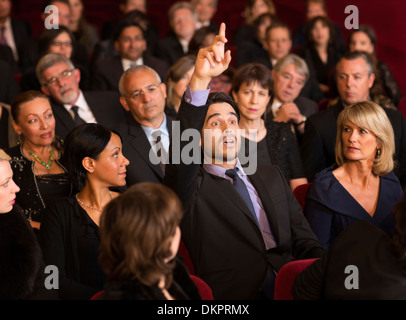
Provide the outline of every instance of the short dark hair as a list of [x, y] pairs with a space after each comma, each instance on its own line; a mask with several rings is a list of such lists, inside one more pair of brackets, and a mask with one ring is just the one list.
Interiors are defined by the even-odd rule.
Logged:
[[118, 24], [113, 35], [113, 40], [116, 41], [118, 40], [123, 30], [129, 27], [136, 27], [140, 29], [142, 33], [144, 40], [146, 37], [145, 32], [147, 31], [138, 23], [132, 20], [126, 19], [122, 19]]
[[353, 29], [348, 36], [347, 46], [348, 48], [352, 37], [355, 33], [362, 32], [366, 34], [370, 40], [372, 45], [373, 45], [375, 52], [376, 39], [376, 35], [374, 30], [371, 26], [365, 25], [360, 25], [358, 29]]
[[97, 159], [109, 142], [113, 133], [115, 133], [119, 136], [116, 132], [111, 131], [100, 124], [92, 123], [86, 123], [76, 127], [65, 137], [64, 147], [63, 162], [65, 165], [71, 182], [74, 188], [80, 191], [85, 186], [87, 178], [87, 170], [82, 166], [82, 161], [85, 157], [89, 157], [93, 159]]
[[273, 83], [270, 71], [265, 65], [258, 63], [247, 63], [238, 68], [234, 74], [233, 78], [232, 83], [231, 91], [237, 93], [244, 82], [248, 85], [256, 82], [264, 88], [268, 90], [270, 96], [272, 93]]
[[70, 56], [73, 56], [74, 51], [76, 43], [76, 39], [72, 32], [71, 33], [70, 29], [65, 26], [59, 25], [59, 29], [44, 29], [44, 30], [41, 34], [38, 39], [38, 45], [39, 57], [41, 57], [46, 54], [47, 54], [50, 47], [55, 38], [59, 36], [61, 34], [65, 32], [68, 34], [71, 40], [72, 44], [72, 55]]
[[216, 103], [227, 103], [234, 109], [238, 119], [238, 121], [240, 120], [240, 116], [238, 107], [235, 101], [228, 95], [222, 92], [213, 92], [209, 94], [207, 102], [207, 106], [208, 104], [209, 106]]
[[289, 39], [292, 40], [292, 34], [290, 29], [288, 25], [282, 21], [276, 20], [271, 23], [271, 24], [266, 30], [265, 36], [266, 40], [269, 40], [269, 36], [268, 35], [270, 31], [271, 30], [277, 28], [282, 28], [287, 30], [288, 31]]

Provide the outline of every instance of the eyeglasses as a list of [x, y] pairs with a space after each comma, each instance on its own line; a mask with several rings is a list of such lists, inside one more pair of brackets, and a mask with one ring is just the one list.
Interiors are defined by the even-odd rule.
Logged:
[[68, 47], [72, 47], [72, 42], [66, 41], [67, 42], [57, 41], [52, 41], [52, 45], [60, 47], [64, 46]]
[[59, 76], [55, 77], [53, 77], [47, 81], [44, 85], [50, 87], [50, 86], [54, 86], [56, 85], [58, 81], [66, 79], [71, 76], [74, 70], [74, 69], [70, 70], [66, 70], [62, 72]]

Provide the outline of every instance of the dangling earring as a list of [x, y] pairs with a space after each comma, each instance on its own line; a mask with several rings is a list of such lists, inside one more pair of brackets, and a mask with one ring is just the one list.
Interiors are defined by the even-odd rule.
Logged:
[[374, 158], [379, 159], [381, 155], [381, 149], [377, 149], [376, 156], [376, 157]]

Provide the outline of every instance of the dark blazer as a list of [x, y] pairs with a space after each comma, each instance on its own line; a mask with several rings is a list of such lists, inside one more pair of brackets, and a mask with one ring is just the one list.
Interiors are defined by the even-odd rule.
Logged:
[[13, 70], [5, 61], [0, 61], [0, 101], [7, 104], [11, 104], [14, 99], [18, 94], [20, 90], [19, 86], [15, 79], [14, 75]]
[[176, 61], [185, 55], [185, 54], [179, 41], [172, 32], [169, 36], [159, 40], [155, 48], [155, 56], [166, 61], [170, 68]]
[[[121, 77], [124, 71], [121, 60], [122, 59], [118, 56], [97, 60], [94, 64], [90, 82], [91, 82], [90, 89], [93, 90], [105, 90], [118, 91], [118, 84]], [[164, 81], [168, 68], [168, 66], [166, 62], [160, 59], [150, 55], [146, 54], [142, 56], [144, 65], [149, 66], [157, 72], [161, 78], [162, 82]]]
[[[335, 148], [337, 125], [337, 120], [339, 113], [343, 110], [343, 106], [340, 100], [338, 100], [326, 110], [321, 111], [313, 115], [306, 120], [305, 131], [300, 145], [302, 158], [306, 177], [311, 182], [316, 174], [323, 169], [335, 164]], [[386, 113], [392, 125], [395, 137], [395, 149], [394, 160], [397, 161], [397, 166], [394, 171], [403, 187], [406, 185], [406, 123], [402, 114], [398, 111], [384, 107], [383, 109]]]
[[[108, 91], [85, 91], [83, 94], [98, 123], [110, 129], [116, 129], [117, 125], [126, 118], [126, 113], [119, 102], [120, 96], [118, 92]], [[56, 135], [63, 139], [75, 126], [73, 119], [70, 113], [66, 110], [64, 106], [51, 99], [51, 105], [54, 115], [56, 123], [55, 131]]]
[[[127, 176], [126, 178], [127, 186], [140, 182], [150, 181], [151, 182], [162, 183], [164, 178], [164, 173], [159, 164], [153, 164], [149, 158], [149, 154], [151, 147], [150, 143], [141, 125], [129, 114], [126, 120], [118, 126], [117, 130], [123, 141], [123, 155], [130, 161], [130, 165], [127, 168]], [[171, 124], [174, 119], [167, 115], [167, 125], [170, 136], [172, 132], [172, 126]]]
[[[305, 218], [299, 205], [279, 169], [274, 166], [266, 166], [258, 167], [256, 173], [248, 176], [260, 197], [268, 217], [273, 234], [277, 243], [277, 247], [266, 250], [262, 235], [245, 203], [228, 180], [210, 174], [198, 163], [187, 164], [180, 162], [166, 165], [165, 183], [176, 191], [183, 204], [184, 216], [181, 223], [182, 237], [191, 255], [197, 275], [210, 285], [215, 299], [251, 299], [258, 298], [268, 270], [273, 269], [277, 271], [292, 258], [318, 257], [323, 251]], [[182, 100], [179, 115], [181, 128], [191, 128], [201, 131], [206, 114], [209, 106], [195, 107]], [[190, 142], [180, 140], [180, 151]]]
[[[381, 230], [367, 221], [358, 221], [346, 229], [322, 258], [311, 265], [298, 276], [292, 289], [292, 293], [295, 299], [301, 299], [312, 300], [317, 299], [346, 300], [389, 300], [406, 299], [406, 270], [404, 261], [395, 255], [391, 245], [390, 238]], [[358, 267], [358, 289], [347, 289], [345, 285], [346, 280], [351, 280], [355, 275], [354, 271], [345, 274], [346, 267], [351, 265]]]

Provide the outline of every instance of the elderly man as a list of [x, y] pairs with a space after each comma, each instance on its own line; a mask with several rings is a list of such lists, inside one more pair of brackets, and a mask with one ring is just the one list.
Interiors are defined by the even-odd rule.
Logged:
[[76, 126], [83, 123], [98, 123], [112, 129], [125, 119], [125, 114], [119, 104], [119, 94], [114, 92], [101, 92], [91, 91], [84, 92], [79, 88], [80, 76], [80, 72], [69, 59], [59, 54], [54, 53], [50, 53], [41, 58], [36, 67], [36, 73], [41, 85], [41, 89], [46, 95], [50, 97], [51, 104], [56, 122], [56, 135], [63, 138]]
[[146, 65], [154, 69], [160, 76], [163, 80], [169, 67], [166, 62], [147, 53], [147, 43], [144, 36], [144, 31], [140, 25], [132, 21], [122, 20], [118, 25], [116, 33], [114, 36], [114, 44], [119, 55], [98, 60], [93, 64], [90, 89], [94, 90], [109, 90], [118, 91], [118, 83], [123, 72], [134, 65]]
[[197, 154], [203, 153], [204, 163], [197, 157], [191, 164], [182, 157], [179, 163], [171, 163], [166, 168], [165, 182], [175, 190], [183, 203], [185, 212], [181, 225], [183, 239], [190, 252], [197, 274], [210, 285], [215, 299], [272, 299], [275, 275], [279, 268], [294, 257], [300, 259], [320, 256], [323, 251], [301, 211], [301, 209], [278, 167], [270, 166], [258, 166], [254, 172], [243, 166], [238, 157], [239, 145], [239, 113], [237, 105], [229, 96], [221, 92], [209, 93], [208, 85], [212, 77], [220, 75], [227, 68], [231, 60], [230, 51], [224, 52], [225, 36], [225, 25], [221, 24], [219, 33], [211, 46], [200, 50], [197, 57], [195, 70], [179, 110], [180, 128], [201, 132], [200, 139], [187, 141], [179, 136], [171, 145], [171, 160], [175, 155], [174, 145], [179, 142], [181, 151], [190, 150], [190, 144]]
[[172, 33], [167, 37], [160, 40], [156, 46], [155, 55], [164, 60], [171, 66], [180, 58], [188, 53], [188, 46], [196, 30], [197, 16], [193, 6], [190, 2], [180, 1], [173, 4], [169, 9], [168, 16]]
[[336, 123], [339, 113], [347, 106], [355, 103], [367, 100], [372, 100], [383, 108], [387, 114], [392, 124], [395, 135], [395, 143], [396, 149], [394, 157], [398, 164], [395, 171], [402, 185], [405, 185], [406, 179], [406, 124], [403, 115], [398, 111], [389, 107], [387, 99], [383, 100], [381, 96], [375, 97], [370, 95], [370, 90], [375, 82], [375, 75], [373, 72], [373, 64], [369, 54], [362, 52], [346, 53], [337, 64], [336, 71], [337, 88], [339, 93], [339, 97], [331, 102], [327, 110], [324, 110], [308, 118], [306, 122], [305, 132], [302, 141], [301, 150], [305, 173], [310, 182], [316, 174], [323, 169], [332, 165], [335, 163], [335, 154], [334, 149], [335, 145], [337, 128]]
[[218, 0], [192, 0], [191, 2], [196, 12], [197, 16], [197, 24], [196, 28], [198, 29], [202, 27], [209, 26], [214, 26], [218, 29], [218, 25], [213, 22], [212, 20], [215, 15], [217, 11], [218, 5]]
[[166, 93], [166, 88], [156, 71], [149, 67], [144, 65], [132, 67], [124, 72], [119, 83], [119, 89], [121, 94], [120, 101], [123, 107], [129, 114], [126, 120], [117, 129], [121, 136], [123, 141], [123, 151], [125, 155], [134, 165], [127, 168], [127, 176], [126, 180], [128, 186], [140, 182], [147, 181], [159, 183], [163, 182], [164, 172], [164, 165], [166, 161], [170, 140], [172, 118], [168, 116], [164, 113]]
[[271, 104], [271, 109], [268, 115], [268, 119], [279, 122], [285, 122], [290, 124], [294, 133], [298, 139], [299, 145], [303, 133], [307, 117], [317, 112], [318, 108], [317, 104], [313, 101], [299, 95], [309, 77], [309, 71], [306, 62], [298, 56], [294, 54], [289, 54], [277, 62], [271, 72], [274, 80], [273, 92], [273, 96]]

